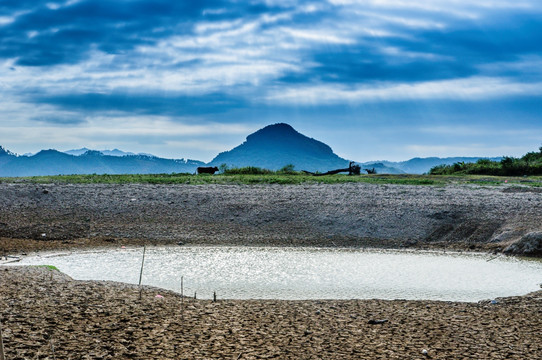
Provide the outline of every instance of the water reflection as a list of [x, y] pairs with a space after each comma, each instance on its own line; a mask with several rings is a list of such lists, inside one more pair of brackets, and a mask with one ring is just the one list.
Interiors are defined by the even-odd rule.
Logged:
[[[199, 298], [211, 298], [214, 291], [222, 298], [249, 299], [426, 299], [464, 301], [475, 301], [503, 296], [521, 295], [538, 289], [538, 284], [542, 282], [542, 263], [506, 257], [493, 258], [487, 255], [347, 249], [249, 247], [214, 247], [198, 246], [176, 247], [147, 247], [143, 277], [144, 284], [180, 291], [180, 278], [184, 277], [185, 294], [197, 293]], [[143, 248], [126, 248], [33, 257], [24, 259], [23, 264], [51, 264], [76, 279], [87, 280], [112, 280], [138, 284]]]

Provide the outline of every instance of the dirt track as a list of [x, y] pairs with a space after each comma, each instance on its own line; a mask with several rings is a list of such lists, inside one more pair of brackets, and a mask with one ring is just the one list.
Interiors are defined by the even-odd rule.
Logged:
[[[359, 246], [469, 249], [502, 251], [515, 242], [521, 245], [509, 248], [511, 252], [542, 256], [542, 189], [536, 188], [501, 186], [420, 186], [353, 184], [324, 185], [312, 184], [287, 186], [283, 185], [150, 185], [146, 184], [112, 185], [66, 185], [0, 184], [0, 237], [4, 238], [1, 245], [9, 251], [14, 250], [15, 239], [33, 239], [44, 248], [63, 242], [65, 246], [86, 244], [95, 245], [120, 242], [180, 242], [201, 244]], [[529, 247], [523, 246], [529, 240]]]

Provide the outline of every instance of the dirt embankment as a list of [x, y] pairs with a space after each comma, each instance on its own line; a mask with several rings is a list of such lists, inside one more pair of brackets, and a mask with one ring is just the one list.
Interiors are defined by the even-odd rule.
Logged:
[[[216, 302], [186, 299], [181, 303], [180, 295], [158, 289], [144, 288], [140, 299], [137, 287], [119, 283], [75, 281], [56, 271], [33, 267], [0, 267], [0, 315], [6, 359], [319, 359], [540, 359], [542, 355], [540, 336], [542, 329], [542, 291], [523, 296], [472, 303], [461, 303], [430, 301], [377, 300], [321, 301], [242, 301], [220, 300]], [[370, 320], [387, 320], [380, 324], [371, 324]]]
[[[205, 244], [354, 246], [468, 249], [488, 251], [499, 251], [538, 256], [542, 255], [542, 189], [537, 188], [469, 185], [440, 187], [420, 186], [356, 184], [256, 185], [159, 185], [139, 184], [117, 185], [68, 185], [0, 184], [0, 246], [12, 251], [64, 246], [98, 245], [121, 242], [157, 242]], [[36, 241], [17, 242], [13, 239], [31, 239]]]

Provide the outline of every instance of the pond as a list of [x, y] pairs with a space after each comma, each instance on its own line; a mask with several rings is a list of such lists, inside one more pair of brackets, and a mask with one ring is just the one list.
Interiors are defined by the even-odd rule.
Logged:
[[[216, 292], [218, 299], [422, 299], [475, 302], [484, 299], [525, 294], [537, 290], [542, 282], [542, 262], [501, 256], [436, 252], [372, 250], [334, 248], [225, 247], [220, 246], [155, 246], [146, 249], [142, 284], [155, 286], [179, 292], [183, 276], [184, 294], [209, 299]], [[43, 254], [25, 258], [18, 264], [31, 265], [46, 264], [55, 266], [73, 278], [81, 280], [111, 280], [135, 284], [139, 281], [143, 247], [97, 250], [58, 254]]]

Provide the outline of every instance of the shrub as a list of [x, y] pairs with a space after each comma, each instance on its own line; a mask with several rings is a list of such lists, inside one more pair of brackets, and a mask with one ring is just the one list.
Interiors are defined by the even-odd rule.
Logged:
[[226, 169], [223, 174], [230, 175], [259, 175], [272, 174], [273, 172], [267, 169], [259, 168], [261, 167], [247, 166], [249, 167], [236, 168]]
[[293, 164], [290, 164], [286, 165], [276, 172], [280, 174], [285, 174], [292, 175], [297, 174], [297, 172], [293, 170], [295, 166]]
[[229, 168], [227, 164], [226, 163], [222, 163], [219, 167], [219, 172], [222, 173], [226, 173], [226, 172]]

